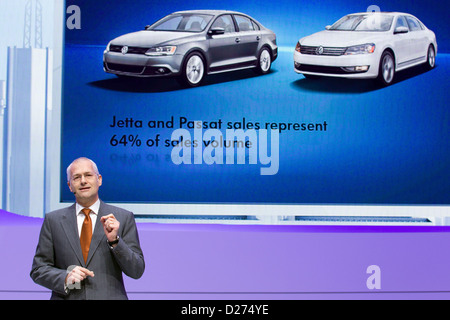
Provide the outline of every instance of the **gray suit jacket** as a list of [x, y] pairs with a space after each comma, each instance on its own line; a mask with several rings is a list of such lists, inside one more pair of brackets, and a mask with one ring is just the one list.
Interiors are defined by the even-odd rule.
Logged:
[[[84, 261], [77, 228], [75, 204], [68, 208], [62, 209], [46, 214], [41, 230], [30, 276], [36, 283], [52, 290], [51, 299], [96, 299], [100, 300], [121, 299], [128, 299], [123, 282], [122, 272], [132, 278], [137, 279], [141, 277], [145, 268], [144, 258], [140, 245], [134, 217], [131, 212], [101, 202], [86, 264]], [[72, 266], [82, 266], [94, 272], [95, 277], [88, 277], [76, 288], [66, 291], [64, 287], [67, 270]], [[108, 245], [100, 217], [112, 213], [120, 223], [118, 245], [113, 249]]]

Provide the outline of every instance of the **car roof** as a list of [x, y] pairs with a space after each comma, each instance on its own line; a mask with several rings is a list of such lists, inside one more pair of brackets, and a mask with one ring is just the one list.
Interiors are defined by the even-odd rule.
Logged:
[[412, 16], [411, 14], [400, 12], [361, 12], [357, 13], [353, 13], [348, 15], [357, 15], [370, 14], [374, 14], [378, 13], [390, 15], [394, 16], [401, 15], [407, 15]]
[[204, 14], [208, 14], [217, 15], [226, 13], [231, 14], [238, 14], [247, 15], [240, 12], [227, 10], [185, 10], [183, 11], [178, 11], [173, 13], [173, 14], [186, 13], [193, 13]]

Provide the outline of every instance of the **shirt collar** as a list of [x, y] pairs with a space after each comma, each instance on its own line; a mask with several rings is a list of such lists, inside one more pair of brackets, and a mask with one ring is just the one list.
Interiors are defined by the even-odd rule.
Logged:
[[[91, 208], [91, 213], [93, 213], [97, 215], [99, 211], [100, 204], [100, 200], [98, 199], [94, 204], [89, 207], [90, 210]], [[86, 207], [79, 205], [81, 204], [76, 203], [76, 210], [77, 216], [81, 211], [81, 210], [85, 208]]]

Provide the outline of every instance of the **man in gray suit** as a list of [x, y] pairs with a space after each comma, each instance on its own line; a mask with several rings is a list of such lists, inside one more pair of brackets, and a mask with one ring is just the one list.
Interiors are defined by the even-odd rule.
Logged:
[[69, 207], [46, 214], [40, 234], [30, 276], [37, 283], [53, 291], [50, 299], [99, 299], [103, 300], [118, 299], [128, 299], [123, 282], [122, 272], [132, 278], [137, 279], [141, 277], [145, 268], [144, 258], [140, 245], [135, 220], [131, 212], [106, 204], [99, 199], [98, 191], [102, 183], [102, 177], [99, 173], [96, 165], [92, 160], [85, 158], [78, 158], [67, 169], [68, 186], [75, 196], [77, 202]]

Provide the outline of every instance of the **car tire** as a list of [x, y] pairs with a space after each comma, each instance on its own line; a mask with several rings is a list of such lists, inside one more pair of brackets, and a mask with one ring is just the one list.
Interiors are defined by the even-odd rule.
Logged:
[[196, 52], [193, 52], [187, 56], [184, 62], [181, 77], [181, 83], [186, 86], [191, 87], [196, 87], [200, 85], [205, 76], [206, 70], [205, 61], [202, 55]]
[[425, 64], [427, 70], [430, 70], [434, 68], [435, 66], [435, 60], [436, 56], [434, 47], [432, 46], [434, 45], [430, 45], [428, 49], [427, 56], [427, 60]]
[[272, 62], [272, 58], [269, 50], [266, 46], [260, 50], [258, 57], [256, 70], [258, 74], [266, 74], [270, 72]]
[[388, 86], [392, 84], [394, 80], [395, 74], [395, 61], [394, 57], [392, 53], [388, 51], [384, 51], [382, 55], [380, 61], [378, 79], [380, 84], [384, 86]]

